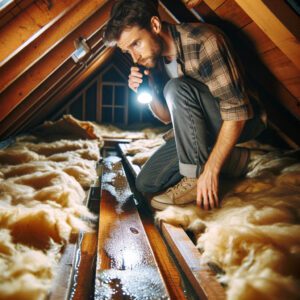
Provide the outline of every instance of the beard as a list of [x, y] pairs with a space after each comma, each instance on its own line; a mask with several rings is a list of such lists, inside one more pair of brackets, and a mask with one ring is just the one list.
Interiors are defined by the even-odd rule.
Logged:
[[149, 56], [149, 57], [142, 59], [138, 64], [143, 66], [149, 69], [153, 68], [157, 65], [158, 57], [156, 56]]
[[152, 46], [150, 54], [144, 58], [141, 58], [139, 62], [137, 63], [147, 68], [152, 69], [150, 68], [155, 68], [159, 59], [161, 56], [163, 47], [163, 43], [161, 37], [155, 34], [153, 34], [152, 38]]

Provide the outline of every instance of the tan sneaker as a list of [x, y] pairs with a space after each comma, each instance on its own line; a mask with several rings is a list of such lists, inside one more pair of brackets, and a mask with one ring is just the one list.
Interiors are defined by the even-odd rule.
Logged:
[[150, 204], [153, 208], [162, 210], [163, 209], [170, 205], [184, 205], [196, 201], [197, 185], [197, 178], [191, 178], [183, 177], [179, 183], [174, 186], [170, 188], [165, 192], [159, 195], [155, 196], [151, 199]]

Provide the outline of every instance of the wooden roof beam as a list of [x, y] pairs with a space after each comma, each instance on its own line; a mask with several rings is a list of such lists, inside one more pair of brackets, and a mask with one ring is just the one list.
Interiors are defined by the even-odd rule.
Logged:
[[45, 55], [28, 70], [2, 93], [0, 97], [0, 105], [2, 109], [0, 113], [0, 121], [1, 121], [39, 86], [46, 81], [48, 77], [52, 74], [70, 57], [74, 50], [74, 40], [81, 36], [87, 38], [100, 28], [101, 28], [108, 18], [108, 12], [111, 4], [107, 3], [105, 7], [101, 7], [96, 13], [89, 6], [89, 14], [93, 15], [90, 17], [86, 16], [86, 21], [82, 24], [74, 31], [65, 38], [59, 42]]
[[29, 129], [43, 121], [45, 117], [51, 113], [51, 109], [55, 109], [63, 100], [70, 93], [99, 67], [111, 54], [113, 50], [111, 49], [107, 49], [103, 50], [103, 43], [98, 41], [100, 38], [98, 33], [98, 36], [95, 35], [88, 41], [94, 55], [87, 62], [87, 67], [76, 65], [70, 57], [43, 83], [24, 101], [19, 105], [5, 118], [0, 127], [0, 135], [7, 136]]
[[27, 44], [25, 48], [22, 49], [9, 59], [6, 64], [1, 67], [1, 72], [3, 75], [0, 80], [0, 92], [1, 92], [10, 85], [41, 59], [50, 52], [69, 35], [76, 30], [97, 10], [107, 2], [107, 0], [100, 0], [94, 1], [91, 0], [82, 2], [82, 1], [56, 22], [52, 23], [52, 26], [43, 31], [40, 35], [37, 35], [35, 40]]
[[32, 43], [47, 30], [62, 18], [79, 3], [79, 0], [73, 1], [69, 0], [61, 1], [52, 1], [51, 9], [50, 10], [43, 1], [37, 1], [29, 6], [23, 11], [22, 11], [0, 30], [0, 37], [2, 35], [0, 53], [0, 67], [7, 63], [11, 59], [15, 56], [31, 43]]
[[[238, 4], [253, 20], [264, 32], [285, 55], [294, 63], [296, 67], [300, 70], [300, 45], [299, 41], [300, 31], [300, 20], [298, 16], [292, 16], [291, 13], [286, 7], [287, 4], [280, 2], [280, 5], [272, 3], [272, 1], [252, 0], [235, 0]], [[291, 30], [286, 24], [290, 24], [291, 20], [289, 20], [293, 17], [295, 31], [293, 33]], [[274, 13], [275, 9], [279, 13], [279, 9], [285, 12], [277, 15]]]

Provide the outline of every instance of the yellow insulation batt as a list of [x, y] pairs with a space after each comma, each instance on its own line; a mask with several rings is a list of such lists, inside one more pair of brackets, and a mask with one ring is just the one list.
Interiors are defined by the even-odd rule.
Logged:
[[259, 155], [251, 162], [249, 171], [246, 178], [233, 183], [225, 180], [221, 181], [220, 185], [225, 195], [221, 204], [221, 208], [210, 211], [205, 211], [192, 205], [183, 208], [172, 206], [156, 214], [157, 221], [164, 221], [176, 225], [181, 225], [187, 230], [194, 232], [199, 250], [203, 253], [201, 263], [213, 262], [221, 267], [226, 273], [219, 275], [219, 280], [227, 286], [227, 299], [290, 299], [300, 299], [300, 175], [299, 152], [287, 152], [273, 151], [263, 155]]
[[100, 159], [99, 146], [98, 140], [61, 140], [50, 143], [40, 142], [34, 137], [23, 137], [17, 142], [4, 150], [0, 150], [0, 299], [46, 299], [48, 295], [55, 273], [55, 269], [59, 260], [61, 247], [69, 241], [71, 236], [81, 231], [91, 231], [94, 217], [88, 210], [84, 203], [86, 196], [85, 190], [96, 180], [96, 162]]

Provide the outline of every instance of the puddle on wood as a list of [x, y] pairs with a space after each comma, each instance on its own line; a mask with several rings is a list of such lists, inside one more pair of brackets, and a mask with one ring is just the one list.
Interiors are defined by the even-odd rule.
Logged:
[[126, 218], [126, 223], [122, 223], [121, 221], [117, 221], [111, 229], [110, 232], [110, 237], [106, 239], [103, 248], [106, 254], [110, 259], [111, 263], [111, 267], [119, 270], [130, 269], [140, 266], [145, 265], [153, 265], [154, 263], [152, 255], [149, 251], [148, 246], [141, 237], [137, 228], [136, 220], [134, 216]]
[[113, 183], [113, 181], [116, 176], [116, 174], [111, 172], [109, 173], [104, 173], [102, 176], [102, 182], [109, 183]]
[[105, 166], [109, 168], [111, 170], [113, 169], [114, 165], [118, 163], [119, 162], [121, 162], [121, 158], [116, 156], [110, 156], [106, 158], [105, 159]]
[[169, 299], [161, 282], [160, 277], [157, 271], [154, 267], [145, 266], [139, 267], [129, 270], [104, 270], [96, 277], [95, 300], [113, 299], [137, 299], [141, 300], [164, 299]]
[[[165, 288], [150, 251], [148, 250], [149, 245], [143, 242], [140, 235], [140, 228], [137, 223], [135, 215], [127, 215], [124, 220], [116, 220], [110, 229], [109, 237], [105, 241], [102, 249], [109, 258], [110, 262], [107, 270], [97, 270], [97, 274], [95, 285], [95, 295], [94, 299], [98, 300], [103, 299], [138, 299], [142, 300], [151, 299], [168, 299]], [[118, 215], [126, 211], [126, 204], [130, 204], [132, 193], [129, 188], [123, 168], [120, 160], [113, 158], [108, 161], [106, 160], [104, 173], [109, 174], [103, 177], [102, 184], [102, 188], [110, 193], [114, 198], [115, 209]]]
[[[102, 180], [102, 189], [108, 191], [115, 199], [117, 203], [116, 208], [116, 212], [120, 215], [123, 211], [123, 207], [132, 195], [132, 193], [130, 189], [129, 188], [125, 173], [122, 167], [120, 160], [116, 165], [113, 165], [113, 168], [116, 168], [116, 170], [112, 172], [104, 172], [104, 174]], [[105, 164], [105, 168], [107, 167]]]

